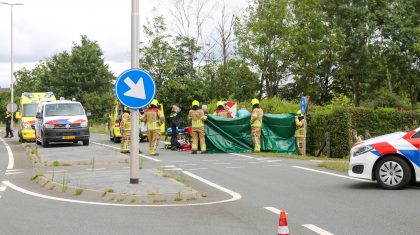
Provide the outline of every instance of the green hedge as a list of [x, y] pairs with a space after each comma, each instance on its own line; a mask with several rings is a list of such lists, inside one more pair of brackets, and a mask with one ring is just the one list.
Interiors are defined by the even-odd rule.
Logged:
[[318, 109], [318, 111], [312, 114], [308, 125], [307, 134], [307, 153], [311, 155], [316, 155], [323, 145], [325, 140], [325, 133], [330, 131], [331, 147], [331, 156], [336, 157], [343, 157], [348, 155], [351, 145], [351, 118], [350, 114], [347, 109], [341, 108], [335, 109]]

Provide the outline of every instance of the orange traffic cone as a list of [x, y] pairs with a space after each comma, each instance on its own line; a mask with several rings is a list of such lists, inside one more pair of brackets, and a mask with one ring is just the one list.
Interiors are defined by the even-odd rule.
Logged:
[[289, 235], [289, 231], [288, 224], [286, 216], [286, 212], [285, 211], [281, 211], [280, 215], [278, 231], [278, 235]]

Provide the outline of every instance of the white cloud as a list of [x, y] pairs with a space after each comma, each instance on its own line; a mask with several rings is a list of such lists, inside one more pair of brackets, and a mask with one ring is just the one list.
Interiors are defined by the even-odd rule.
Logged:
[[[80, 42], [80, 35], [87, 35], [89, 39], [98, 41], [104, 53], [105, 61], [109, 64], [112, 71], [117, 75], [130, 65], [130, 40], [131, 0], [38, 0], [34, 1], [22, 0], [17, 1], [9, 0], [9, 2], [19, 2], [25, 5], [14, 7], [14, 38], [15, 72], [23, 67], [32, 68], [39, 61], [49, 57], [58, 52], [70, 49], [73, 42]], [[9, 87], [10, 83], [10, 7], [2, 4], [0, 8], [0, 87]], [[146, 18], [153, 18], [152, 11], [153, 7], [157, 7], [158, 11], [166, 18], [168, 22], [172, 22], [168, 12], [170, 0], [160, 0], [152, 1], [140, 0], [140, 21], [142, 25], [146, 23]], [[245, 8], [246, 0], [226, 1], [227, 10], [236, 11], [240, 8]], [[218, 8], [212, 16], [214, 22], [218, 20], [220, 14], [221, 0], [212, 0]], [[211, 27], [215, 27], [215, 22], [206, 24], [205, 32], [212, 32]], [[144, 41], [142, 33], [140, 37]]]

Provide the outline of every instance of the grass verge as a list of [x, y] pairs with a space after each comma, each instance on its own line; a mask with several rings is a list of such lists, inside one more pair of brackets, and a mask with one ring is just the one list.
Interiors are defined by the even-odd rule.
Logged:
[[324, 168], [341, 172], [347, 172], [348, 170], [348, 160], [347, 158], [341, 159], [337, 158], [317, 157], [310, 156], [288, 155], [281, 154], [277, 153], [267, 152], [262, 152], [257, 154], [253, 153], [252, 154], [252, 155], [257, 156], [270, 157], [277, 158], [281, 158], [294, 159], [307, 161], [310, 160], [314, 160], [321, 161], [319, 165], [318, 166]]
[[96, 123], [92, 124], [89, 128], [90, 132], [98, 134], [108, 134], [106, 127], [106, 123]]

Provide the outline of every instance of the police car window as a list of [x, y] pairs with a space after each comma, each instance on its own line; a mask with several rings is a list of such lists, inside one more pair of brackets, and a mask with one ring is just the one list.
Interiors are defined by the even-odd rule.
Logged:
[[420, 137], [420, 131], [418, 132], [412, 136], [412, 139], [419, 139]]

